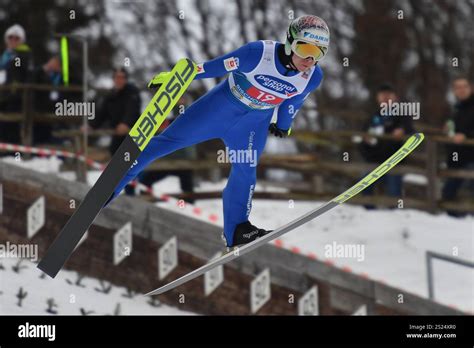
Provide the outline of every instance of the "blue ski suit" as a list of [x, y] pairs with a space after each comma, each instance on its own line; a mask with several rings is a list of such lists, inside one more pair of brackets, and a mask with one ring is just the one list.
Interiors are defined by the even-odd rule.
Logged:
[[[265, 146], [269, 126], [274, 112], [277, 112], [277, 127], [283, 130], [288, 130], [297, 111], [301, 106], [308, 94], [318, 87], [322, 78], [321, 68], [317, 65], [311, 69], [310, 73], [301, 73], [285, 68], [278, 59], [277, 50], [281, 43], [270, 41], [258, 41], [249, 43], [230, 53], [198, 65], [197, 79], [220, 77], [230, 73], [229, 77], [220, 83], [192, 104], [161, 134], [153, 138], [116, 188], [113, 198], [150, 163], [179, 149], [212, 139], [221, 138], [229, 152], [243, 150], [251, 150], [257, 156], [249, 161], [233, 161], [227, 184], [223, 192], [224, 232], [228, 245], [232, 244], [234, 230], [237, 225], [248, 220], [252, 204], [252, 197], [256, 183], [256, 166]], [[252, 77], [244, 75], [257, 71], [257, 67], [265, 61], [267, 69], [276, 69], [274, 76], [270, 74], [259, 74]], [[298, 74], [299, 91], [291, 82], [286, 83], [286, 79], [296, 78]]]

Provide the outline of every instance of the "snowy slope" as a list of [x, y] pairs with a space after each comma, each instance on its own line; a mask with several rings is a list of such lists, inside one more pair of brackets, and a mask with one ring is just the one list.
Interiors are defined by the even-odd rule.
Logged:
[[[102, 285], [97, 278], [82, 278], [79, 285], [75, 285], [79, 275], [75, 272], [64, 270], [54, 279], [42, 275], [42, 272], [37, 269], [35, 264], [28, 260], [22, 260], [18, 273], [13, 270], [18, 264], [19, 259], [3, 258], [0, 262], [0, 315], [49, 315], [47, 300], [53, 298], [56, 305], [53, 309], [62, 315], [81, 315], [81, 307], [87, 314], [96, 315], [186, 315], [193, 314], [156, 302], [152, 306], [150, 298], [146, 298], [140, 294], [133, 293], [133, 298], [127, 297], [127, 290], [122, 287], [112, 286], [110, 292], [106, 293], [98, 291], [109, 286], [108, 282]], [[17, 296], [21, 287], [27, 294], [19, 307]]]
[[[349, 267], [353, 272], [360, 273], [415, 294], [426, 297], [428, 293], [426, 275], [425, 253], [429, 250], [474, 261], [474, 221], [472, 217], [457, 219], [450, 217], [445, 214], [433, 215], [420, 211], [405, 209], [368, 211], [361, 207], [345, 204], [310, 222], [281, 238], [279, 242], [283, 247], [296, 250], [304, 254], [316, 255], [319, 259], [332, 261], [337, 267]], [[441, 261], [434, 261], [435, 297], [436, 301], [470, 312], [474, 312], [474, 273], [472, 269]], [[258, 226], [269, 229], [274, 229], [318, 206], [322, 202], [308, 202], [296, 201], [292, 207], [285, 201], [254, 200], [251, 221]], [[222, 202], [218, 200], [200, 200], [194, 206], [179, 207], [175, 201], [158, 203], [159, 206], [210, 222], [209, 215], [216, 216], [211, 222], [222, 226]], [[325, 254], [327, 247], [334, 244], [364, 246], [364, 258], [361, 262], [357, 258], [345, 257], [332, 257]], [[178, 177], [169, 177], [152, 186], [156, 195], [180, 192]], [[44, 171], [57, 172], [56, 159], [37, 159], [24, 165]], [[202, 182], [195, 191], [222, 190], [226, 184], [224, 180], [218, 183]], [[89, 174], [89, 181], [92, 185], [101, 173], [92, 170]], [[73, 173], [60, 173], [61, 178], [74, 179]], [[264, 187], [269, 191], [283, 191], [278, 187]], [[262, 185], [257, 185], [256, 191], [262, 190]], [[201, 213], [196, 215], [196, 206]]]
[[[470, 217], [459, 219], [450, 217], [445, 214], [433, 215], [424, 212], [408, 209], [383, 210], [369, 211], [362, 207], [345, 204], [338, 207], [281, 238], [282, 246], [293, 249], [297, 248], [302, 254], [315, 254], [319, 259], [332, 261], [338, 267], [349, 267], [354, 272], [367, 274], [370, 278], [380, 280], [388, 284], [424, 297], [428, 296], [425, 256], [426, 250], [434, 251], [474, 262], [474, 219]], [[467, 311], [474, 312], [474, 269], [436, 260], [434, 261], [435, 297], [436, 301]], [[254, 200], [250, 221], [261, 228], [274, 229], [319, 206], [323, 202], [295, 201], [292, 206], [287, 201]], [[357, 257], [333, 257], [325, 255], [328, 246], [332, 246], [334, 242], [338, 245], [347, 245], [364, 246], [364, 259], [360, 262]], [[169, 177], [154, 186], [154, 192], [167, 193], [179, 192], [179, 183], [177, 177]], [[218, 222], [222, 223], [222, 202], [218, 200], [200, 200], [195, 205], [219, 216]], [[196, 190], [222, 190], [225, 185], [224, 181], [216, 184], [204, 183]], [[174, 205], [159, 202], [161, 206], [191, 214], [189, 209], [179, 209]]]
[[[88, 313], [101, 315], [117, 313], [121, 315], [189, 315], [194, 313], [184, 311], [156, 302], [150, 304], [150, 299], [134, 293], [132, 298], [127, 297], [127, 290], [122, 287], [112, 286], [110, 291], [106, 294], [97, 290], [103, 289], [99, 279], [84, 277], [80, 282], [80, 286], [75, 284], [78, 279], [78, 272], [64, 270], [58, 274], [56, 278], [42, 277], [40, 272], [30, 260], [21, 260], [19, 273], [13, 270], [18, 263], [19, 259], [0, 258], [0, 314], [15, 315], [47, 315], [47, 300], [52, 298], [57, 305], [54, 309], [60, 314], [75, 315], [81, 315], [81, 308]], [[12, 157], [6, 157], [1, 160], [17, 165], [36, 170], [43, 173], [57, 173], [62, 161], [56, 157], [44, 158], [36, 158], [26, 161], [17, 161]], [[17, 297], [20, 288], [28, 293], [20, 308]], [[101, 172], [95, 171], [89, 177], [92, 184], [99, 176]], [[74, 179], [74, 173], [64, 173], [63, 177]], [[110, 285], [104, 284], [106, 288]]]

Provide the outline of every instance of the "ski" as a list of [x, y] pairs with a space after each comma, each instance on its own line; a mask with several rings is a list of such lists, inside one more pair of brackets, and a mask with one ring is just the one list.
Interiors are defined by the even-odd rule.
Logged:
[[91, 188], [78, 208], [68, 221], [60, 233], [51, 245], [37, 267], [51, 277], [54, 278], [68, 259], [84, 234], [101, 210], [104, 205], [111, 196], [115, 188], [147, 145], [169, 113], [188, 87], [196, 75], [196, 66], [190, 59], [181, 59], [173, 68], [167, 80], [162, 84], [128, 134], [93, 187]]
[[406, 157], [423, 141], [424, 137], [423, 133], [416, 133], [407, 140], [398, 151], [397, 151], [389, 158], [361, 180], [347, 190], [330, 201], [283, 226], [266, 235], [255, 240], [217, 258], [197, 269], [175, 280], [144, 295], [145, 296], [157, 295], [162, 294], [183, 284], [211, 270], [216, 267], [227, 263], [289, 232], [321, 215], [352, 198], [376, 181]]

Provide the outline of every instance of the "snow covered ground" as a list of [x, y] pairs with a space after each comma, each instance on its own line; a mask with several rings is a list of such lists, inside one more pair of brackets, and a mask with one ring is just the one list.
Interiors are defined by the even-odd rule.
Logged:
[[[24, 260], [18, 265], [19, 259], [0, 258], [0, 315], [48, 315], [48, 300], [53, 299], [56, 305], [52, 309], [63, 315], [81, 315], [81, 310], [88, 314], [103, 315], [190, 315], [194, 313], [184, 311], [162, 304], [158, 301], [150, 302], [150, 298], [146, 298], [134, 292], [132, 298], [124, 287], [111, 286], [109, 293], [100, 292], [102, 288], [107, 288], [110, 284], [101, 284], [99, 279], [85, 277], [81, 279], [80, 286], [76, 284], [78, 272], [62, 270], [54, 280], [48, 277], [42, 277], [40, 272], [34, 263], [28, 260]], [[54, 157], [48, 158], [34, 158], [28, 161], [19, 162], [12, 157], [6, 157], [4, 161], [46, 173], [57, 173], [62, 162], [60, 159]], [[21, 287], [27, 294], [19, 307], [17, 298]], [[91, 172], [90, 180], [91, 184], [99, 177], [100, 172]], [[74, 173], [61, 173], [64, 178], [74, 179]]]
[[[93, 315], [188, 315], [193, 314], [163, 304], [158, 301], [152, 302], [150, 298], [146, 298], [141, 294], [133, 293], [132, 298], [125, 288], [112, 286], [107, 294], [103, 291], [111, 285], [107, 283], [101, 283], [98, 279], [85, 277], [77, 285], [78, 276], [76, 272], [64, 270], [58, 274], [54, 280], [42, 274], [33, 262], [23, 259], [19, 265], [19, 259], [9, 258], [1, 258], [0, 263], [0, 315], [47, 315], [51, 314], [72, 315], [88, 314]], [[20, 289], [27, 293], [19, 306], [19, 299]], [[47, 305], [50, 300], [54, 301], [55, 307]], [[47, 312], [49, 308], [57, 313]]]
[[[282, 246], [302, 253], [316, 255], [317, 259], [331, 261], [338, 267], [349, 267], [353, 272], [365, 274], [369, 277], [424, 297], [428, 297], [425, 254], [429, 250], [474, 262], [474, 220], [472, 216], [460, 219], [450, 217], [445, 214], [433, 215], [420, 211], [405, 209], [367, 211], [361, 207], [345, 204], [300, 227], [296, 230], [282, 237], [279, 242]], [[435, 298], [438, 302], [456, 307], [467, 312], [474, 312], [474, 269], [436, 260], [434, 262]], [[264, 200], [254, 200], [251, 222], [259, 226], [269, 229], [274, 229], [318, 206], [322, 202], [297, 201], [293, 202]], [[198, 201], [194, 206], [179, 207], [175, 201], [157, 203], [159, 206], [208, 221], [211, 213], [215, 218], [213, 222], [222, 226], [222, 204], [219, 199]], [[153, 186], [155, 195], [180, 192], [178, 177], [169, 177]], [[37, 159], [25, 165], [43, 171], [57, 172], [56, 159]], [[202, 182], [196, 191], [221, 190], [225, 187], [225, 180], [217, 183]], [[346, 254], [340, 255], [332, 255], [328, 254], [333, 248], [352, 248], [362, 253], [357, 255]], [[101, 173], [92, 170], [89, 175], [89, 181], [92, 185]], [[60, 173], [63, 178], [74, 179], [73, 173]], [[282, 191], [279, 186], [262, 188], [270, 191]], [[202, 212], [196, 215], [196, 206]], [[257, 185], [257, 191], [262, 190], [261, 186]]]
[[[369, 211], [362, 207], [345, 204], [334, 209], [281, 238], [282, 245], [287, 248], [295, 249], [304, 254], [315, 254], [320, 260], [329, 260], [339, 267], [349, 267], [354, 273], [364, 273], [373, 279], [380, 280], [387, 284], [424, 297], [428, 297], [428, 292], [425, 257], [426, 251], [432, 251], [474, 262], [474, 220], [472, 216], [460, 219], [450, 217], [445, 214], [434, 215], [420, 211], [408, 209], [381, 210]], [[465, 311], [474, 312], [474, 270], [460, 265], [434, 260], [434, 291], [436, 301], [453, 306]], [[323, 202], [299, 201], [292, 202], [269, 200], [254, 200], [251, 218], [253, 224], [268, 229], [275, 229], [319, 206]], [[179, 182], [177, 177], [169, 177], [154, 186], [154, 193], [170, 193], [179, 192]], [[218, 222], [222, 222], [222, 201], [214, 199], [197, 201], [196, 206], [219, 216]], [[225, 187], [225, 180], [216, 184], [202, 183], [196, 191], [221, 190]], [[352, 250], [363, 250], [362, 256], [348, 253], [340, 257], [327, 253], [342, 247]], [[160, 202], [159, 205], [171, 209], [178, 210], [175, 205]], [[193, 214], [189, 209], [180, 209], [182, 213]], [[257, 184], [257, 192], [261, 189]]]

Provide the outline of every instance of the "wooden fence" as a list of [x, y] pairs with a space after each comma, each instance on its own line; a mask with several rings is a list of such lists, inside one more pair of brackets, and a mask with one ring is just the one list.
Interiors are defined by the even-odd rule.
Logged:
[[[369, 134], [349, 130], [339, 131], [326, 130], [317, 132], [297, 131], [292, 135], [297, 141], [306, 144], [306, 152], [292, 155], [263, 155], [259, 164], [259, 177], [270, 169], [281, 169], [302, 174], [303, 180], [277, 184], [288, 188], [288, 192], [283, 193], [267, 192], [256, 192], [254, 197], [258, 198], [319, 200], [330, 198], [376, 166], [357, 159], [358, 155], [356, 145], [353, 141], [354, 136], [363, 137]], [[426, 179], [426, 183], [421, 190], [409, 194], [406, 189], [403, 199], [404, 206], [426, 210], [432, 212], [443, 209], [467, 212], [474, 212], [474, 201], [469, 198], [455, 202], [440, 201], [439, 192], [443, 179], [455, 177], [474, 180], [474, 170], [461, 170], [445, 169], [441, 167], [443, 147], [454, 142], [431, 129], [427, 132], [423, 147], [411, 156], [408, 162], [393, 169], [393, 173], [402, 175], [415, 174]], [[31, 84], [22, 84], [13, 86], [0, 86], [0, 91], [16, 89], [23, 94], [22, 103], [23, 107], [20, 113], [0, 113], [0, 121], [21, 122], [21, 137], [23, 145], [32, 145], [34, 124], [38, 122], [51, 123], [61, 121], [68, 122], [78, 129], [81, 124], [82, 117], [69, 118], [34, 112], [32, 97], [34, 92], [53, 90], [78, 93], [83, 90], [79, 86], [64, 87], [55, 87]], [[193, 160], [171, 160], [163, 159], [151, 165], [147, 170], [152, 171], [191, 170], [195, 172], [217, 172], [220, 177], [224, 176], [229, 167], [227, 163], [218, 163], [214, 154], [210, 157]], [[64, 148], [79, 154], [85, 153], [83, 132], [76, 129], [57, 131], [54, 136], [72, 140], [72, 149]], [[392, 206], [396, 203], [393, 198], [378, 194], [371, 197], [358, 196], [352, 202], [362, 204], [373, 204], [379, 206]], [[220, 197], [221, 192], [185, 193], [174, 195], [180, 198], [207, 198]], [[92, 158], [104, 161], [108, 159], [107, 151], [88, 146], [87, 152]], [[113, 134], [113, 130], [97, 130], [89, 132], [88, 137], [95, 138]], [[85, 178], [86, 167], [78, 161], [76, 165], [77, 178]], [[356, 160], [342, 161], [342, 152], [347, 152]], [[462, 145], [474, 148], [474, 139], [466, 139]], [[375, 137], [386, 140], [395, 140], [389, 136], [384, 135]], [[339, 179], [339, 184], [334, 182], [334, 178]], [[266, 183], [264, 178], [258, 183]]]

